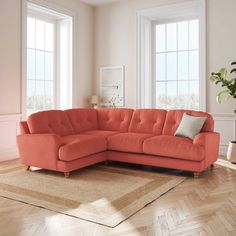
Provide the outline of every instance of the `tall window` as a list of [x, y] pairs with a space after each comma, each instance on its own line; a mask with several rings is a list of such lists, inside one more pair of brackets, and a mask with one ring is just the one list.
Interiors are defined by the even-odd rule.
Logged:
[[27, 107], [28, 113], [38, 110], [51, 109], [55, 107], [55, 43], [54, 45], [55, 37], [55, 22], [52, 22], [44, 20], [40, 20], [35, 17], [28, 17], [27, 22], [28, 29], [27, 50]]
[[160, 108], [171, 109], [176, 108], [199, 109], [199, 102], [200, 98], [199, 89], [199, 73], [200, 69], [199, 60], [199, 19], [193, 19], [191, 20], [161, 24], [155, 24], [155, 64], [156, 62], [155, 71], [155, 107]]
[[72, 21], [71, 17], [45, 8], [40, 7], [34, 4], [29, 3], [28, 6], [27, 29], [27, 113], [28, 115], [34, 112], [47, 109], [64, 108], [69, 108], [71, 105], [71, 98], [72, 62]]

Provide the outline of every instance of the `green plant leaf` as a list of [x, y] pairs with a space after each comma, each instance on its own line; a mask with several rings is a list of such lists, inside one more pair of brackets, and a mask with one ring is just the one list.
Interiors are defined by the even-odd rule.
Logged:
[[220, 105], [224, 98], [228, 99], [229, 97], [229, 93], [231, 92], [227, 89], [228, 90], [224, 90], [219, 93], [216, 98], [217, 102], [217, 104], [218, 102]]
[[227, 69], [225, 68], [221, 68], [223, 69], [220, 69], [219, 73], [221, 78], [224, 79], [226, 79], [227, 73]]
[[236, 68], [234, 69], [232, 69], [230, 73], [236, 73]]
[[218, 78], [218, 76], [212, 74], [209, 78], [212, 82], [216, 81]]

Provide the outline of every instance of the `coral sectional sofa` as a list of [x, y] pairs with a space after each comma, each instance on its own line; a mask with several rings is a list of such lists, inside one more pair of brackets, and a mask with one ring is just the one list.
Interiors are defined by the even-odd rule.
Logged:
[[[192, 171], [196, 178], [199, 173], [211, 165], [217, 160], [219, 147], [219, 134], [214, 131], [214, 121], [209, 113], [187, 110], [171, 110], [169, 111], [158, 109], [71, 109], [66, 111], [57, 110], [53, 110], [38, 112], [29, 116], [27, 120], [20, 123], [21, 134], [17, 136], [17, 142], [22, 163], [29, 167], [33, 166], [45, 169], [63, 172], [67, 178], [70, 172], [77, 169], [97, 163], [108, 160], [141, 164]], [[201, 131], [193, 140], [186, 138], [173, 136], [180, 123], [184, 113], [194, 116], [205, 116], [207, 118]]]

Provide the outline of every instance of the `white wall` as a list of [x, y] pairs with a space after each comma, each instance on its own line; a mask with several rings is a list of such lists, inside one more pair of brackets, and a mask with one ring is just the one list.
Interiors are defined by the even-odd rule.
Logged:
[[[184, 0], [129, 0], [98, 7], [95, 10], [95, 63], [94, 72], [95, 76], [94, 87], [94, 92], [98, 92], [99, 66], [121, 65], [125, 65], [126, 69], [125, 82], [125, 98], [127, 107], [135, 107], [136, 105], [136, 54], [136, 12], [139, 10], [170, 3], [182, 2]], [[230, 67], [230, 62], [236, 60], [236, 33], [234, 24], [236, 21], [236, 13], [235, 15], [236, 4], [236, 0], [229, 0], [225, 1], [219, 0], [206, 0], [207, 30], [207, 78], [212, 71], [216, 71], [221, 67]], [[234, 120], [233, 110], [236, 109], [236, 100], [231, 100], [220, 105], [216, 103], [216, 94], [221, 89], [208, 80], [206, 85], [207, 93], [207, 111], [215, 115], [216, 121], [216, 130], [222, 133], [222, 150], [227, 150], [227, 144], [232, 138], [236, 137], [235, 132], [234, 122], [229, 122], [229, 117]], [[225, 130], [233, 130], [230, 133]]]
[[21, 93], [20, 86], [21, 82], [20, 78], [21, 72], [21, 9], [21, 5], [19, 0], [9, 0], [7, 1], [1, 1], [0, 4], [0, 114], [13, 114], [20, 113], [20, 107]]
[[[0, 161], [9, 157], [16, 157], [16, 148], [15, 137], [17, 133], [16, 125], [20, 119], [21, 109], [21, 37], [22, 39], [21, 30], [21, 0], [8, 0], [6, 1], [0, 1]], [[78, 24], [77, 31], [77, 47], [75, 52], [77, 61], [76, 69], [77, 73], [73, 85], [73, 107], [81, 107], [88, 106], [87, 100], [92, 93], [93, 60], [93, 13], [94, 9], [90, 6], [80, 2], [79, 0], [47, 0], [46, 2], [60, 6], [71, 11], [75, 12]]]

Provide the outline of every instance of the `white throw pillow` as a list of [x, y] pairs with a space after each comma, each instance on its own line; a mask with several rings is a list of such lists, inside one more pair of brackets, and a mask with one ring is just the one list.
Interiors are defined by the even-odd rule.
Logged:
[[189, 115], [185, 113], [184, 114], [181, 121], [179, 126], [176, 131], [174, 135], [177, 136], [184, 137], [192, 139], [200, 132], [207, 118], [208, 117], [198, 117]]

